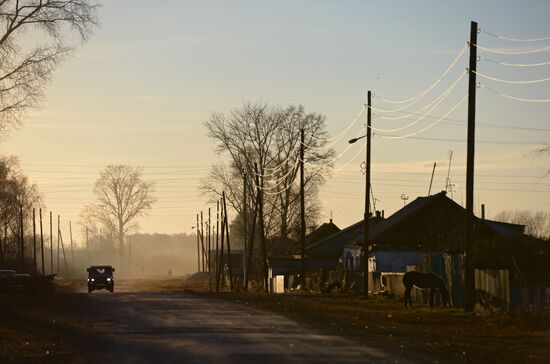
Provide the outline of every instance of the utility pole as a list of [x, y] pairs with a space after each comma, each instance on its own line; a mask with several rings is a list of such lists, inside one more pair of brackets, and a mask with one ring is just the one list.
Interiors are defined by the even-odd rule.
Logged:
[[205, 253], [204, 234], [204, 225], [203, 212], [202, 209], [200, 215], [201, 239], [201, 250], [202, 254], [201, 258], [202, 266], [202, 272], [205, 272]]
[[44, 247], [43, 228], [42, 211], [40, 207], [39, 212], [40, 232], [41, 252], [42, 272], [43, 277], [45, 274], [45, 260]]
[[132, 257], [131, 240], [131, 235], [128, 235], [128, 274], [131, 275], [132, 271]]
[[69, 221], [70, 235], [70, 240], [71, 256], [71, 260], [73, 267], [74, 265], [74, 251], [73, 242], [72, 229], [72, 225], [71, 221]]
[[[263, 206], [263, 193], [260, 185], [258, 185], [258, 189], [259, 195], [258, 194], [259, 217], [260, 239], [261, 244], [262, 248], [262, 254], [264, 282], [264, 286], [266, 293], [269, 293], [268, 275], [267, 254], [266, 250], [265, 233], [264, 221]], [[258, 174], [257, 163], [255, 163], [255, 172], [257, 176]]]
[[59, 273], [60, 269], [60, 215], [58, 215], [58, 221], [57, 228], [58, 226], [57, 232], [58, 230], [57, 239], [57, 273]]
[[197, 272], [200, 272], [200, 253], [199, 228], [199, 214], [197, 214], [196, 217], [196, 225], [197, 243]]
[[438, 162], [434, 162], [433, 167], [433, 168], [430, 181], [428, 195], [429, 196], [431, 195], [431, 191], [433, 179], [437, 163]]
[[368, 288], [369, 284], [368, 279], [368, 254], [369, 224], [370, 206], [371, 160], [371, 91], [368, 91], [367, 98], [367, 105], [368, 107], [367, 112], [366, 151], [366, 175], [365, 198], [364, 224], [363, 269], [363, 297], [368, 299]]
[[209, 289], [210, 293], [212, 290], [212, 286], [211, 267], [211, 209], [209, 206], [208, 211], [208, 237], [207, 246], [208, 250], [207, 255], [207, 264], [208, 268], [209, 284]]
[[249, 247], [247, 265], [247, 275], [245, 281], [245, 286], [244, 288], [246, 292], [248, 289], [249, 276], [250, 274], [252, 263], [254, 240], [256, 229], [257, 215], [258, 211], [260, 190], [259, 177], [257, 171], [255, 174], [255, 179], [256, 191], [257, 189], [256, 195], [253, 214], [252, 223], [252, 229], [250, 230]]
[[220, 204], [218, 199], [217, 203], [216, 218], [216, 236], [215, 247], [216, 251], [215, 256], [215, 265], [216, 287], [216, 291], [219, 291], [219, 283], [220, 285], [219, 276], [220, 269], [219, 264], [219, 235], [220, 213]]
[[90, 264], [90, 254], [89, 237], [89, 231], [87, 225], [86, 227], [86, 245], [88, 265]]
[[228, 258], [228, 264], [230, 283], [230, 290], [233, 291], [234, 287], [234, 282], [232, 266], [232, 261], [230, 243], [229, 229], [228, 226], [229, 225], [227, 211], [226, 202], [225, 191], [222, 191], [223, 205], [225, 223], [226, 235], [227, 246]]
[[64, 248], [64, 244], [61, 231], [60, 229], [58, 232], [61, 246], [63, 257], [64, 262], [65, 270], [66, 277], [69, 277], [69, 270], [68, 266], [65, 252]]
[[50, 274], [54, 274], [53, 263], [53, 226], [52, 213], [50, 210], [50, 262], [51, 267]]
[[247, 253], [247, 178], [246, 174], [243, 174], [243, 260], [242, 264], [243, 274], [243, 288], [245, 287], [245, 283], [247, 279], [246, 259]]
[[37, 250], [36, 231], [36, 212], [34, 207], [33, 209], [33, 260], [34, 266], [33, 264], [34, 272], [35, 277], [37, 274]]
[[223, 206], [222, 204], [220, 213], [221, 225], [220, 250], [219, 260], [218, 265], [219, 263], [219, 272], [218, 270], [220, 284], [222, 288], [223, 287], [225, 286], [225, 269], [224, 252], [225, 230], [225, 220], [224, 215]]
[[478, 26], [477, 22], [471, 21], [469, 49], [470, 53], [469, 62], [468, 111], [467, 151], [466, 196], [466, 226], [465, 231], [466, 235], [465, 250], [465, 292], [464, 296], [465, 300], [465, 308], [466, 312], [472, 312], [474, 305], [474, 293], [475, 287], [474, 274], [473, 248], [475, 243], [473, 203], [474, 201], [474, 176], [475, 132], [476, 91], [477, 86], [476, 82], [477, 56], [477, 42]]
[[24, 251], [24, 235], [23, 216], [23, 207], [21, 204], [20, 209], [20, 239], [21, 259], [21, 273], [25, 273], [25, 264], [24, 260], [25, 256]]
[[300, 131], [300, 220], [301, 224], [300, 235], [301, 259], [300, 262], [302, 290], [306, 290], [306, 263], [305, 240], [306, 231], [305, 210], [305, 194], [304, 165], [304, 146], [305, 140], [303, 127]]

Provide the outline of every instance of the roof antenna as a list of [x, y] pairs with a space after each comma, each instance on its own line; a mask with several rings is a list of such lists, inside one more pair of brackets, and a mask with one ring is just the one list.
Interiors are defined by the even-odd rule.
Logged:
[[449, 155], [448, 173], [447, 175], [445, 189], [448, 194], [450, 194], [451, 199], [453, 200], [453, 194], [455, 185], [451, 183], [450, 176], [451, 163], [452, 161], [453, 151], [451, 151], [450, 150]]

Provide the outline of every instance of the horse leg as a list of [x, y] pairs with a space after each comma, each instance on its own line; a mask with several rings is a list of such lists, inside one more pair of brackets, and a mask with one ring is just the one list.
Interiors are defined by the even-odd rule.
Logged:
[[408, 308], [407, 304], [408, 298], [409, 296], [410, 298], [410, 291], [409, 287], [406, 287], [406, 289], [404, 295], [404, 304], [405, 308]]
[[434, 302], [435, 289], [434, 288], [430, 288], [430, 289], [429, 306], [433, 308]]

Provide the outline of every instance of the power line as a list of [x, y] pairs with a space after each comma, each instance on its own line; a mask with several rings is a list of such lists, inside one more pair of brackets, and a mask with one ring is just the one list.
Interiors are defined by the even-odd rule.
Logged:
[[426, 89], [415, 96], [411, 98], [402, 100], [394, 100], [383, 98], [379, 98], [383, 101], [387, 103], [398, 104], [409, 103], [407, 102], [415, 101], [405, 107], [411, 106], [418, 101], [432, 90], [441, 81], [463, 56], [467, 48], [466, 44], [459, 52], [458, 54], [448, 67], [438, 79], [431, 85]]
[[483, 47], [476, 44], [474, 44], [475, 47], [481, 50], [492, 53], [506, 55], [519, 55], [532, 54], [550, 50], [550, 46], [549, 46], [542, 48], [532, 50], [518, 51], [507, 51]]
[[486, 34], [502, 40], [505, 40], [519, 42], [534, 42], [541, 41], [550, 40], [550, 36], [541, 37], [537, 38], [525, 39], [510, 37], [500, 35], [483, 30], [481, 30], [482, 32]]
[[516, 67], [537, 67], [541, 66], [550, 65], [550, 61], [545, 62], [521, 64], [522, 63], [510, 63], [493, 60], [489, 58], [483, 57], [479, 58], [496, 64], [498, 64], [503, 66]]
[[[435, 102], [436, 106], [423, 115], [428, 115], [449, 95], [460, 82], [468, 72], [464, 71], [457, 80], [453, 82], [449, 88], [431, 102], [426, 105], [417, 111], [413, 112], [405, 111], [409, 114], [394, 117], [386, 116], [380, 116], [381, 119], [388, 120], [398, 120], [406, 118], [414, 114], [416, 115], [420, 115], [419, 111], [420, 112], [432, 106]], [[382, 111], [379, 109], [370, 107], [375, 111]], [[399, 112], [405, 112], [404, 110]]]
[[[516, 145], [545, 145], [545, 142], [527, 142], [505, 141], [490, 141], [476, 140], [476, 144], [500, 144], [507, 145], [505, 144]], [[435, 141], [456, 142], [460, 142], [462, 143], [466, 141], [462, 139], [442, 138], [419, 137], [413, 136], [408, 137], [408, 139], [428, 140]]]
[[483, 78], [498, 82], [512, 84], [533, 84], [545, 82], [550, 81], [550, 77], [540, 79], [532, 80], [519, 80], [521, 81], [509, 80], [501, 79], [483, 74], [477, 71], [473, 71], [476, 75], [480, 76]]
[[[382, 135], [383, 138], [390, 139], [402, 139], [414, 136], [427, 130], [435, 126], [436, 125], [446, 117], [456, 110], [468, 97], [468, 95], [466, 95], [456, 104], [444, 115], [440, 118], [436, 120], [426, 127], [412, 133], [406, 135], [396, 136], [390, 136]], [[383, 131], [385, 130], [380, 130]]]
[[550, 103], [550, 99], [532, 99], [522, 98], [502, 93], [499, 91], [493, 89], [483, 84], [480, 86], [494, 93], [506, 98], [514, 100], [519, 101], [534, 103]]

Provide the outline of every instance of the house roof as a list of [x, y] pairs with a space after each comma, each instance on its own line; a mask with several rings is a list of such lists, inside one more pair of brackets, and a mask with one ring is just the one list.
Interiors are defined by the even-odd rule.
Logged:
[[[406, 244], [410, 245], [410, 240], [414, 239], [405, 234], [396, 234], [408, 225], [410, 228], [412, 219], [429, 209], [440, 209], [442, 205], [446, 211], [452, 211], [455, 216], [463, 216], [465, 219], [465, 209], [454, 201], [448, 198], [445, 191], [429, 196], [423, 197], [419, 197], [402, 208], [386, 219], [371, 218], [369, 221], [369, 241], [376, 243]], [[358, 243], [362, 244], [364, 237], [364, 227], [363, 220], [358, 222], [322, 240], [307, 247], [308, 253], [313, 255], [321, 253], [336, 252], [340, 252], [346, 244]], [[523, 237], [523, 226], [521, 225], [503, 223], [495, 221], [476, 219], [492, 233], [504, 237]], [[454, 224], [453, 228], [456, 229], [456, 224], [461, 222], [456, 221], [449, 221], [450, 227]], [[438, 241], [442, 237], [435, 236], [430, 240]], [[429, 230], [427, 234], [433, 234]], [[439, 210], [434, 210], [437, 214]], [[437, 223], [427, 219], [432, 223]]]
[[[307, 255], [316, 254], [325, 254], [329, 253], [340, 252], [346, 244], [358, 242], [363, 242], [364, 226], [364, 219], [354, 224], [321, 240], [306, 247]], [[371, 218], [369, 221], [369, 227], [371, 228], [381, 219], [375, 218]]]
[[342, 230], [331, 221], [327, 223], [324, 223], [316, 229], [306, 236], [306, 245], [310, 245]]

